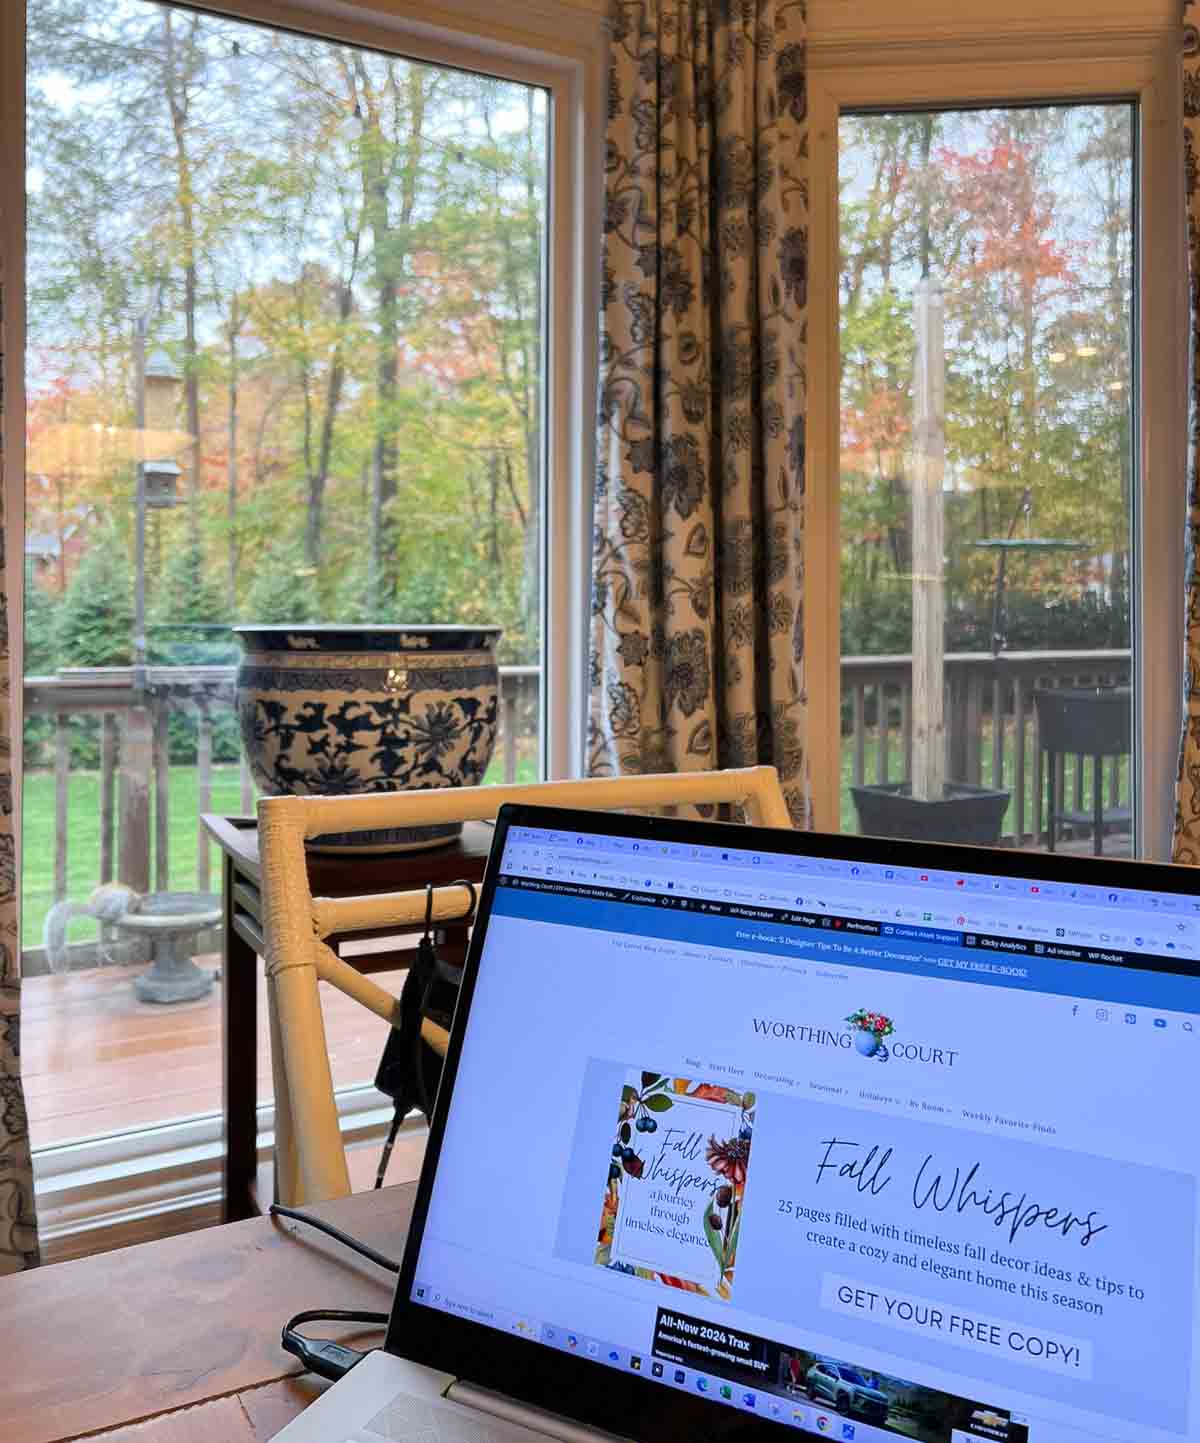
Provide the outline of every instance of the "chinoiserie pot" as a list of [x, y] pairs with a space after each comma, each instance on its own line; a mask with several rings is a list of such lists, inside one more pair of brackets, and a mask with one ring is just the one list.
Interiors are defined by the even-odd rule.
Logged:
[[879, 1050], [882, 1041], [876, 1034], [866, 1029], [855, 1029], [854, 1040], [854, 1046], [861, 1054], [867, 1057], [873, 1057]]
[[[500, 626], [335, 625], [247, 625], [233, 628], [244, 650], [237, 678], [237, 708], [243, 746], [256, 784], [267, 795], [334, 795], [480, 784], [493, 753], [498, 713], [498, 670], [495, 652], [502, 630]], [[452, 841], [461, 831], [461, 823], [332, 834], [314, 839], [310, 846], [338, 851], [377, 852], [426, 848]]]

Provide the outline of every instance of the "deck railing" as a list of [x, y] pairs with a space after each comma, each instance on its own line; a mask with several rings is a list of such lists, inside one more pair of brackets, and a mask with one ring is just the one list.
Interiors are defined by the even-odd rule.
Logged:
[[[61, 669], [55, 676], [27, 677], [24, 686], [25, 716], [50, 719], [54, 782], [53, 901], [63, 901], [68, 896], [68, 860], [71, 834], [72, 719], [83, 717], [98, 718], [99, 782], [99, 868], [92, 885], [118, 879], [143, 892], [183, 886], [211, 892], [214, 878], [210, 841], [198, 822], [201, 814], [213, 810], [214, 731], [221, 715], [233, 715], [236, 668], [232, 666], [148, 667], [145, 694], [138, 698], [132, 668]], [[516, 781], [522, 759], [532, 759], [536, 768], [540, 680], [538, 666], [501, 666], [498, 736], [490, 775], [493, 780]], [[179, 715], [191, 717], [195, 727], [197, 796], [195, 876], [184, 881], [171, 855], [170, 724]], [[239, 747], [238, 811], [252, 815], [257, 794]], [[81, 944], [71, 948], [72, 965], [89, 965], [100, 958], [96, 945]], [[42, 947], [24, 949], [23, 966], [29, 974], [47, 970]]]
[[[191, 715], [196, 728], [197, 837], [194, 887], [207, 892], [214, 886], [210, 846], [199, 825], [199, 814], [213, 809], [214, 726], [233, 709], [235, 668], [231, 666], [150, 667], [145, 698], [140, 705], [131, 668], [64, 669], [55, 675], [25, 679], [25, 716], [50, 718], [54, 781], [53, 900], [60, 901], [68, 895], [68, 860], [71, 835], [72, 718], [98, 717], [100, 844], [95, 884], [119, 878], [142, 892], [172, 887], [169, 730], [172, 716]], [[1009, 844], [1039, 845], [1044, 837], [1042, 755], [1037, 744], [1034, 687], [1127, 684], [1132, 666], [1128, 649], [1008, 653], [1000, 662], [984, 652], [946, 655], [948, 778], [1010, 788], [1012, 795], [1003, 833]], [[908, 781], [912, 762], [911, 656], [843, 657], [843, 771], [853, 783]], [[495, 780], [516, 781], [521, 759], [537, 757], [540, 667], [501, 667], [500, 725], [492, 773]], [[1081, 757], [1062, 758], [1064, 798], [1078, 810], [1091, 787]], [[1115, 758], [1104, 764], [1105, 805], [1127, 804], [1128, 767]], [[244, 758], [239, 763], [238, 811], [252, 813], [256, 796]], [[87, 944], [72, 948], [73, 965], [89, 965], [103, 954]], [[24, 950], [24, 965], [30, 973], [46, 969], [41, 947]], [[843, 826], [854, 827], [853, 811], [844, 807]], [[173, 885], [193, 885], [180, 877], [177, 857]]]
[[[1107, 650], [1014, 652], [997, 659], [987, 653], [953, 653], [945, 655], [947, 778], [1012, 790], [1001, 839], [1011, 844], [1039, 846], [1045, 837], [1043, 760], [1037, 737], [1034, 691], [1036, 687], [1101, 686], [1129, 684], [1132, 657], [1128, 650]], [[911, 773], [912, 733], [912, 668], [910, 655], [842, 658], [843, 727], [842, 732], [843, 769], [853, 785], [909, 781]], [[1081, 756], [1061, 757], [1063, 798], [1074, 811], [1081, 809], [1091, 788], [1090, 767]], [[1127, 760], [1113, 757], [1103, 763], [1104, 806], [1129, 805]], [[842, 826], [854, 826], [853, 816], [844, 810]]]

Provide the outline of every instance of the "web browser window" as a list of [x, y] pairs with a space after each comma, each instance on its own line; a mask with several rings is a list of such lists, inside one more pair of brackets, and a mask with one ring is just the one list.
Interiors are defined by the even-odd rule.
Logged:
[[513, 827], [506, 842], [412, 1297], [787, 1425], [840, 1439], [1153, 1440], [1197, 1436], [1193, 1307], [1197, 1270], [1193, 1081], [1200, 1040], [1200, 904], [1178, 894], [1089, 888], [979, 873], [960, 874]]

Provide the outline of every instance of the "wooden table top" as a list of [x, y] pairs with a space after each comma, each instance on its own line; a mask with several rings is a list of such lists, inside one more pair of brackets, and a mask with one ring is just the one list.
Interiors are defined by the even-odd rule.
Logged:
[[[302, 1308], [325, 1307], [388, 1311], [395, 1277], [303, 1224], [262, 1217], [0, 1278], [0, 1342], [5, 1375], [0, 1392], [0, 1438], [29, 1443], [58, 1443], [87, 1433], [109, 1443], [265, 1443], [322, 1390], [321, 1382], [299, 1377], [299, 1364], [279, 1346], [282, 1324]], [[312, 1211], [398, 1260], [411, 1214], [414, 1185], [406, 1184], [318, 1205]], [[331, 1326], [326, 1336], [350, 1337], [354, 1326], [341, 1332]]]
[[[444, 845], [433, 848], [375, 854], [339, 854], [335, 851], [308, 851], [307, 858], [310, 889], [314, 896], [336, 896], [398, 890], [408, 886], [443, 885], [463, 877], [473, 881], [481, 880], [495, 830], [488, 822], [464, 822], [462, 836]], [[202, 825], [240, 871], [258, 881], [262, 878], [256, 818], [202, 814]]]

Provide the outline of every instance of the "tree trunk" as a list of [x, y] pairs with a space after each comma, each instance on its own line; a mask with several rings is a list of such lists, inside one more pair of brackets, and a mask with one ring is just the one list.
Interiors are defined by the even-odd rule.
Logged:
[[238, 498], [238, 445], [239, 361], [237, 343], [242, 321], [236, 290], [231, 301], [228, 335], [229, 376], [228, 381], [227, 480], [228, 572], [227, 576], [230, 617], [236, 616], [236, 587], [238, 563], [237, 533], [236, 529]]
[[200, 422], [197, 326], [198, 280], [191, 164], [187, 141], [189, 96], [188, 87], [199, 17], [193, 15], [183, 53], [176, 50], [172, 11], [164, 8], [163, 19], [166, 61], [165, 82], [174, 139], [178, 206], [183, 255], [185, 342], [184, 379], [187, 429], [190, 434], [188, 492], [189, 531], [192, 544], [199, 546]]
[[344, 386], [345, 373], [344, 330], [351, 313], [353, 301], [353, 280], [357, 265], [359, 238], [355, 236], [350, 279], [340, 284], [338, 296], [338, 330], [328, 376], [316, 467], [309, 475], [309, 491], [305, 538], [306, 565], [320, 567], [323, 527], [323, 504], [329, 474], [336, 421]]
[[[376, 416], [372, 459], [371, 530], [368, 577], [368, 606], [376, 611], [395, 586], [395, 554], [390, 535], [389, 508], [397, 493], [399, 344], [400, 332], [397, 300], [407, 252], [408, 232], [414, 214], [422, 156], [425, 95], [419, 68], [390, 61], [385, 95], [375, 92], [361, 55], [355, 53], [354, 62], [358, 100], [365, 109], [360, 149], [365, 215], [371, 231], [373, 247], [373, 277], [377, 302]], [[407, 132], [402, 143], [399, 134], [385, 136], [382, 101], [390, 97], [396, 125], [402, 108], [398, 97], [400, 73], [405, 75]], [[399, 203], [397, 216], [392, 218], [389, 190], [399, 171]]]

